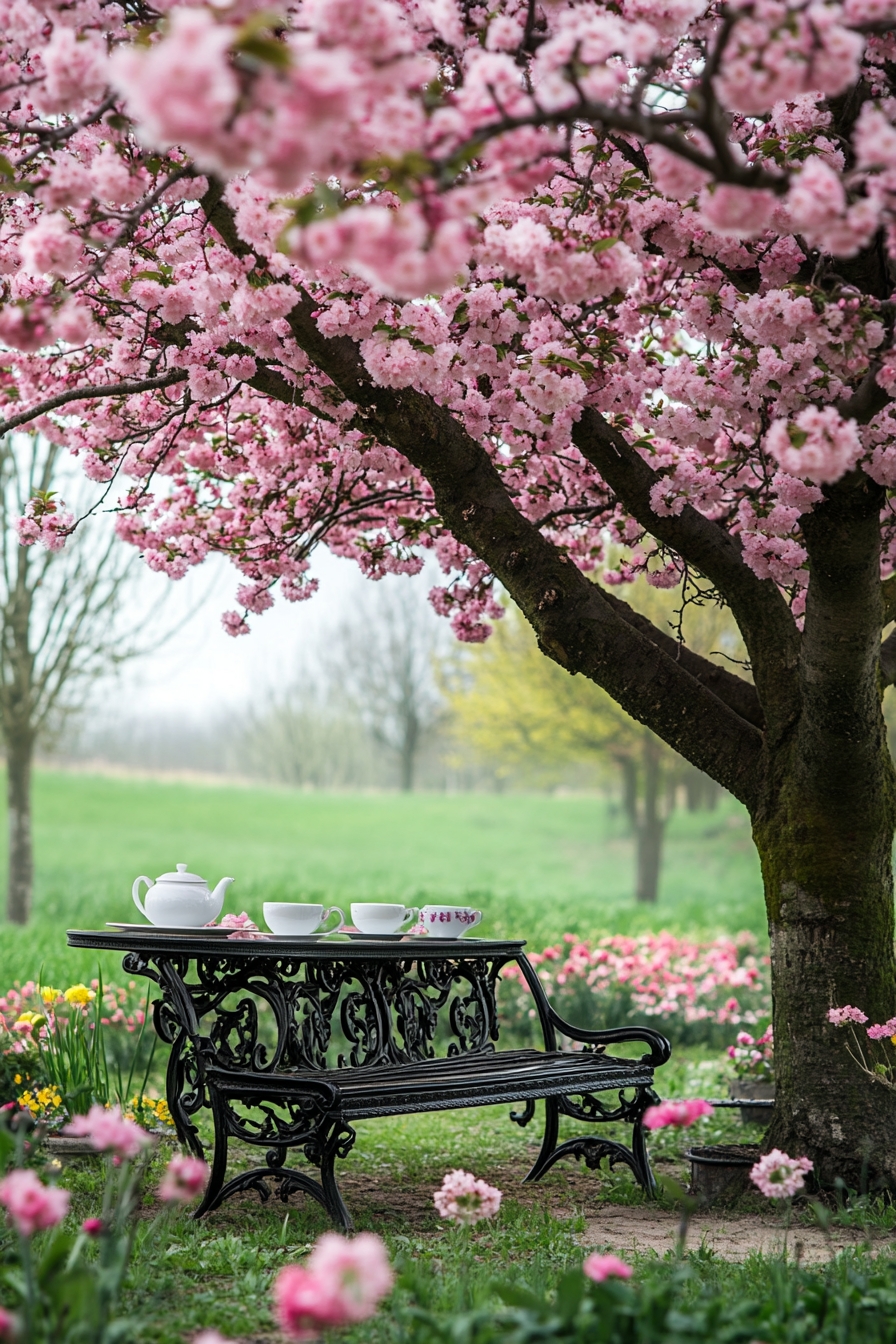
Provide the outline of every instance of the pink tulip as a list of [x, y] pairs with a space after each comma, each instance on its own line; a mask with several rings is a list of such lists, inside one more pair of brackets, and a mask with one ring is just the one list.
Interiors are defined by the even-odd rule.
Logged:
[[68, 1211], [70, 1197], [68, 1191], [57, 1187], [44, 1185], [33, 1170], [18, 1169], [13, 1171], [0, 1182], [0, 1203], [6, 1208], [11, 1220], [21, 1235], [30, 1237], [37, 1231], [52, 1227], [62, 1221]]
[[703, 1099], [687, 1099], [685, 1100], [669, 1100], [647, 1109], [642, 1122], [645, 1128], [655, 1130], [671, 1126], [678, 1127], [688, 1127], [701, 1117], [714, 1114], [712, 1105]]
[[0, 1307], [0, 1341], [14, 1340], [18, 1333], [18, 1323], [16, 1319], [12, 1314], [2, 1307]]
[[94, 1217], [86, 1219], [82, 1222], [82, 1231], [87, 1235], [93, 1237], [99, 1236], [103, 1231], [104, 1228], [103, 1219]]
[[363, 1233], [351, 1240], [334, 1233], [326, 1233], [319, 1238], [305, 1266], [291, 1265], [281, 1270], [274, 1283], [275, 1308], [280, 1327], [293, 1338], [301, 1340], [315, 1337], [324, 1328], [359, 1322], [373, 1315], [379, 1302], [391, 1289], [394, 1278], [384, 1243], [375, 1234]]
[[189, 1156], [175, 1156], [169, 1162], [157, 1192], [159, 1199], [168, 1202], [188, 1202], [205, 1189], [209, 1172], [208, 1165], [200, 1159]]
[[86, 1115], [76, 1116], [62, 1132], [70, 1136], [87, 1137], [97, 1151], [111, 1152], [119, 1159], [130, 1160], [137, 1156], [141, 1150], [151, 1142], [149, 1135], [136, 1123], [123, 1117], [120, 1107], [107, 1108], [95, 1103]]
[[602, 1255], [593, 1252], [583, 1263], [582, 1268], [584, 1274], [594, 1281], [600, 1283], [611, 1277], [626, 1279], [632, 1276], [633, 1270], [628, 1264], [612, 1254]]

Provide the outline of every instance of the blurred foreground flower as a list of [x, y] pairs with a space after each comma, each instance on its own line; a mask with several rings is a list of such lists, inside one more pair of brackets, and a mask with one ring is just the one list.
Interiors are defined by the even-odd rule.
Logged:
[[687, 1099], [685, 1100], [669, 1100], [647, 1109], [643, 1118], [643, 1126], [648, 1129], [655, 1130], [671, 1126], [678, 1127], [688, 1127], [701, 1117], [713, 1114], [713, 1106], [703, 1099]]
[[189, 1156], [175, 1156], [169, 1162], [157, 1192], [161, 1201], [187, 1203], [204, 1190], [208, 1177], [209, 1167], [203, 1160]]
[[95, 1103], [85, 1115], [76, 1116], [63, 1131], [67, 1136], [88, 1138], [97, 1151], [113, 1153], [118, 1159], [129, 1160], [135, 1158], [143, 1148], [151, 1142], [150, 1137], [138, 1124], [123, 1117], [120, 1107], [116, 1106], [107, 1108]]
[[381, 1299], [391, 1291], [394, 1278], [385, 1244], [376, 1234], [363, 1233], [352, 1239], [333, 1233], [325, 1233], [318, 1240], [304, 1266], [290, 1265], [281, 1270], [275, 1281], [273, 1289], [277, 1319], [285, 1332], [299, 1340], [314, 1338], [324, 1329], [363, 1321], [374, 1314]]
[[632, 1267], [614, 1255], [610, 1254], [602, 1255], [594, 1253], [586, 1258], [582, 1266], [583, 1273], [589, 1278], [599, 1283], [613, 1277], [625, 1279], [630, 1278], [633, 1272]]
[[434, 1193], [434, 1202], [441, 1217], [452, 1220], [460, 1224], [472, 1224], [495, 1215], [500, 1207], [502, 1195], [498, 1189], [459, 1168], [446, 1174], [441, 1188]]
[[792, 1158], [780, 1150], [774, 1149], [763, 1157], [751, 1168], [750, 1177], [753, 1182], [766, 1197], [773, 1198], [792, 1197], [805, 1187], [805, 1174], [813, 1170], [813, 1162], [806, 1158]]
[[0, 1182], [0, 1203], [5, 1207], [14, 1226], [23, 1237], [29, 1237], [38, 1231], [52, 1227], [62, 1221], [68, 1211], [70, 1197], [68, 1191], [57, 1187], [45, 1186], [33, 1170], [18, 1169], [13, 1171]]

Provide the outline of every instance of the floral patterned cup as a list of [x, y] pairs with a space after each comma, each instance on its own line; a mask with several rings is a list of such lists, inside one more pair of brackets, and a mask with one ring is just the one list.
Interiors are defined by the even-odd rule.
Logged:
[[434, 937], [457, 938], [461, 937], [479, 924], [482, 918], [482, 912], [469, 907], [442, 905], [426, 905], [420, 912], [420, 924], [427, 934]]

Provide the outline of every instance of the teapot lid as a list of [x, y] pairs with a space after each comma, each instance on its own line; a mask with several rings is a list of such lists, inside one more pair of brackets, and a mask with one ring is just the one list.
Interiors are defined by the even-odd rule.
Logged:
[[186, 871], [187, 867], [186, 863], [177, 863], [177, 872], [172, 872], [166, 873], [155, 880], [159, 882], [198, 883], [205, 884], [205, 879], [195, 874], [190, 873]]

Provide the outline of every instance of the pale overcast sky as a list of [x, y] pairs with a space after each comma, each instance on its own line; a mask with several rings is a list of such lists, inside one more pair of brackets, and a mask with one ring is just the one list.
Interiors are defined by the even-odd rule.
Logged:
[[126, 715], [183, 714], [199, 719], [245, 703], [268, 689], [281, 687], [293, 680], [302, 661], [313, 663], [316, 651], [327, 632], [359, 594], [359, 586], [366, 583], [353, 562], [341, 560], [320, 549], [312, 562], [312, 571], [320, 580], [320, 591], [308, 601], [290, 604], [276, 595], [274, 608], [260, 616], [250, 616], [251, 635], [235, 638], [225, 635], [220, 622], [221, 612], [237, 607], [234, 595], [242, 576], [222, 557], [212, 557], [177, 583], [146, 571], [139, 578], [139, 605], [151, 609], [161, 593], [168, 593], [157, 625], [166, 630], [184, 620], [182, 629], [158, 648], [127, 665], [116, 680], [105, 684], [100, 692], [105, 711]]

